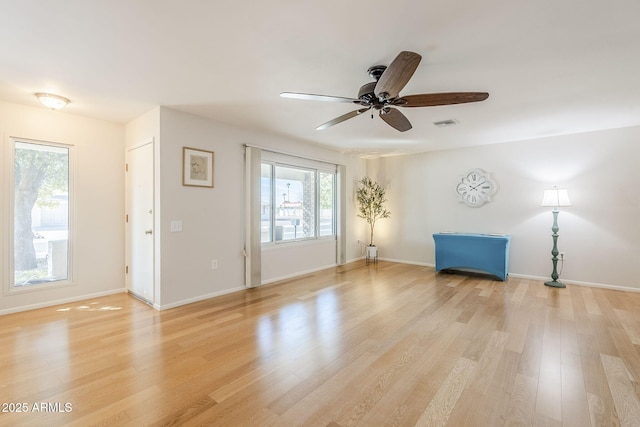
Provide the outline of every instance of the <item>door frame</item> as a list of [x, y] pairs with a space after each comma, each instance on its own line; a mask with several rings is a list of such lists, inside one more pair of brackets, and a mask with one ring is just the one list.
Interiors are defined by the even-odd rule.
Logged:
[[[125, 159], [126, 164], [125, 169], [125, 273], [125, 288], [129, 294], [152, 306], [156, 309], [159, 309], [160, 298], [157, 269], [159, 264], [158, 259], [158, 251], [159, 233], [157, 232], [158, 218], [157, 177], [157, 170], [156, 166], [157, 160], [157, 147], [154, 138], [149, 138], [126, 148]], [[130, 227], [128, 223], [129, 207], [130, 181], [128, 173], [128, 167], [130, 156], [130, 152], [150, 144], [152, 145], [152, 203], [153, 207], [152, 220], [153, 224], [152, 228], [153, 232], [152, 241], [152, 258], [153, 260], [151, 268], [152, 291], [150, 300], [146, 300], [131, 291], [130, 280], [131, 277], [128, 270], [131, 263], [131, 253], [133, 249], [131, 246]]]

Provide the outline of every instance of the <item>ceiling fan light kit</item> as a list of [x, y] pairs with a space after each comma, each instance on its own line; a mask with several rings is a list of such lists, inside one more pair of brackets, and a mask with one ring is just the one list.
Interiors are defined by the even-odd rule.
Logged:
[[418, 107], [440, 106], [483, 101], [490, 96], [485, 92], [456, 92], [423, 94], [400, 96], [400, 91], [404, 88], [415, 72], [421, 60], [421, 56], [415, 52], [401, 51], [388, 67], [383, 65], [376, 65], [369, 68], [367, 74], [376, 81], [367, 83], [360, 87], [356, 98], [289, 92], [282, 92], [280, 96], [290, 98], [308, 100], [357, 104], [364, 107], [342, 115], [318, 126], [316, 130], [323, 130], [371, 110], [373, 119], [374, 111], [378, 111], [379, 117], [391, 127], [401, 132], [409, 131], [413, 127], [406, 116], [395, 107], [411, 108]]

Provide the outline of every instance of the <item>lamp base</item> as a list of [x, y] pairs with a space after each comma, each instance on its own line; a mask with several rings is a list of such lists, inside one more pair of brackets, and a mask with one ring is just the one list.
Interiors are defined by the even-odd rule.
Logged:
[[547, 286], [558, 288], [566, 288], [566, 285], [558, 281], [554, 280], [552, 281], [550, 281], [543, 283]]

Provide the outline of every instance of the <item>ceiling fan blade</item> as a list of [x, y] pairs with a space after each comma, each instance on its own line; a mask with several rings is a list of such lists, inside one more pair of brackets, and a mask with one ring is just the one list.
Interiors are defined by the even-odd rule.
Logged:
[[437, 106], [457, 104], [484, 101], [489, 97], [489, 94], [485, 92], [453, 92], [449, 93], [437, 93], [412, 95], [404, 96], [395, 100], [394, 105], [405, 107], [420, 107]]
[[360, 104], [362, 101], [359, 99], [343, 97], [323, 95], [300, 93], [286, 92], [282, 92], [280, 95], [281, 97], [298, 99], [318, 101], [338, 102], [345, 103], [351, 103]]
[[377, 97], [382, 100], [396, 98], [400, 92], [408, 82], [417, 68], [421, 60], [421, 55], [413, 52], [406, 51], [402, 51], [392, 62], [381, 75], [376, 85], [374, 92]]
[[323, 130], [340, 123], [357, 116], [371, 109], [369, 108], [365, 108], [357, 110], [355, 110], [340, 116], [317, 127], [316, 126], [316, 130]]
[[404, 114], [403, 114], [398, 110], [394, 108], [387, 107], [387, 108], [380, 110], [380, 117], [388, 124], [392, 127], [401, 132], [409, 131], [412, 127], [411, 124]]

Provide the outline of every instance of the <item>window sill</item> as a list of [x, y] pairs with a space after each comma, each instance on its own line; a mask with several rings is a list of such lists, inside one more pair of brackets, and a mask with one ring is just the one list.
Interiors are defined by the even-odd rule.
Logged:
[[75, 285], [74, 281], [68, 280], [63, 280], [59, 281], [16, 286], [11, 285], [4, 294], [8, 296], [13, 295], [18, 295], [31, 292], [35, 292], [49, 290], [53, 289], [70, 287]]
[[304, 239], [294, 240], [282, 240], [274, 242], [262, 243], [261, 246], [262, 250], [271, 250], [276, 249], [279, 247], [288, 246], [310, 246], [314, 245], [325, 244], [328, 242], [336, 242], [336, 236], [324, 236], [324, 237]]

